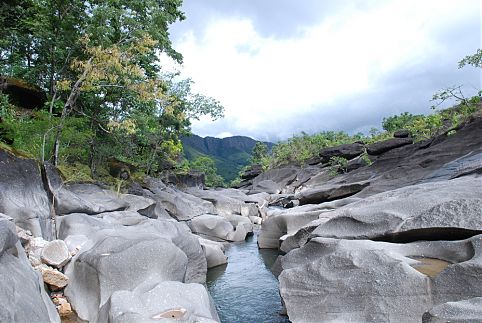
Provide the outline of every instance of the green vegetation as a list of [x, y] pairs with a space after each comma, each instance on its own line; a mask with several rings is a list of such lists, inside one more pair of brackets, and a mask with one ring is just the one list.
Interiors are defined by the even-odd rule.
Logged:
[[296, 135], [289, 139], [275, 145], [272, 150], [272, 154], [269, 163], [269, 168], [290, 164], [302, 165], [310, 159], [318, 155], [319, 151], [323, 148], [353, 142], [364, 138], [362, 134], [358, 134], [354, 136], [350, 136], [344, 132], [324, 131], [313, 135], [309, 135], [303, 132], [301, 135]]
[[267, 169], [269, 165], [269, 151], [268, 147], [265, 143], [261, 142], [256, 142], [255, 146], [253, 147], [252, 154], [250, 161], [251, 164], [257, 164], [262, 165], [263, 169]]
[[224, 180], [221, 176], [217, 174], [217, 170], [213, 159], [207, 156], [199, 156], [190, 163], [190, 168], [204, 173], [205, 175], [205, 182], [206, 186], [211, 187], [221, 187], [225, 186]]
[[[451, 108], [434, 112], [428, 115], [413, 115], [407, 112], [386, 118], [384, 118], [382, 124], [384, 131], [380, 131], [375, 128], [371, 130], [369, 135], [357, 134], [351, 136], [343, 132], [326, 131], [312, 135], [304, 134], [294, 136], [286, 141], [280, 142], [273, 147], [273, 153], [268, 159], [268, 163], [270, 168], [291, 164], [299, 165], [303, 165], [310, 159], [316, 157], [322, 148], [335, 146], [360, 141], [369, 144], [390, 138], [392, 138], [395, 131], [405, 129], [409, 131], [415, 142], [430, 138], [441, 133], [448, 132], [452, 133], [469, 116], [476, 111], [481, 97], [475, 96]], [[338, 159], [330, 161], [331, 166], [335, 169], [343, 171], [346, 166], [344, 162]], [[365, 152], [362, 156], [366, 163], [370, 163], [368, 157]]]
[[347, 171], [348, 161], [346, 158], [337, 156], [332, 156], [329, 161], [330, 169], [330, 173], [335, 176], [340, 173], [346, 173]]
[[190, 133], [190, 121], [206, 115], [216, 119], [223, 116], [223, 107], [215, 99], [191, 92], [192, 79], [179, 79], [179, 75], [162, 73], [158, 58], [161, 52], [182, 63], [182, 56], [172, 48], [168, 32], [169, 25], [185, 17], [180, 10], [181, 0], [151, 0], [131, 1], [127, 0], [65, 1], [43, 0], [13, 0], [0, 4], [0, 62], [0, 75], [21, 79], [42, 89], [48, 96], [47, 104], [32, 111], [25, 111], [9, 104], [6, 96], [0, 93], [0, 139], [40, 160], [48, 160], [67, 169], [80, 164], [90, 169], [90, 178], [101, 178], [106, 172], [106, 162], [110, 157], [131, 164], [138, 170], [153, 175], [163, 169], [163, 165], [176, 163], [182, 150], [179, 136]]

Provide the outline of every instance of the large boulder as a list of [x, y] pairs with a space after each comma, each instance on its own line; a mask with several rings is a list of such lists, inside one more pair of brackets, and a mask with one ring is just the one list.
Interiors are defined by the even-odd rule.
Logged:
[[307, 204], [314, 204], [326, 202], [343, 198], [353, 195], [361, 191], [366, 187], [370, 185], [370, 182], [366, 181], [364, 182], [360, 182], [341, 184], [329, 184], [309, 189], [303, 190], [295, 195], [295, 199], [299, 200], [300, 205]]
[[[300, 170], [298, 167], [289, 166], [285, 167], [279, 168], [269, 170], [265, 172], [253, 179], [253, 185], [252, 183], [251, 193], [256, 193], [263, 192], [263, 188], [269, 188], [278, 190], [288, 185], [296, 179], [297, 175]], [[279, 193], [278, 191], [273, 193]]]
[[356, 142], [351, 144], [344, 144], [333, 147], [329, 147], [321, 149], [319, 155], [321, 162], [325, 163], [329, 161], [333, 157], [341, 157], [349, 160], [354, 158], [362, 154], [365, 150], [365, 145], [361, 143]]
[[0, 212], [10, 216], [18, 226], [29, 231], [35, 236], [40, 236], [47, 240], [53, 239], [53, 231], [51, 217], [51, 210], [48, 196], [46, 191], [45, 191], [39, 166], [37, 162], [32, 159], [22, 158], [15, 155], [0, 148]]
[[257, 164], [253, 164], [255, 165], [252, 165], [243, 172], [240, 177], [241, 177], [241, 179], [247, 180], [252, 179], [258, 176], [263, 172], [263, 168], [262, 165]]
[[212, 203], [195, 196], [183, 192], [172, 188], [165, 188], [167, 189], [158, 191], [151, 197], [165, 208], [168, 214], [179, 221], [186, 221], [203, 214], [210, 213], [217, 213]]
[[15, 225], [9, 221], [0, 218], [0, 321], [21, 323], [26, 322], [60, 322], [59, 316], [53, 304], [44, 289], [42, 279], [39, 273], [33, 270], [20, 243], [16, 234]]
[[153, 201], [132, 195], [121, 195], [95, 184], [76, 183], [74, 184], [65, 184], [58, 169], [49, 163], [45, 163], [44, 166], [46, 182], [49, 192], [53, 197], [55, 201], [55, 211], [57, 215], [63, 215], [73, 213], [98, 214], [105, 212], [139, 208], [145, 207], [149, 204], [155, 203]]
[[214, 241], [200, 237], [199, 236], [199, 241], [204, 251], [207, 262], [207, 268], [212, 268], [221, 265], [226, 264], [228, 259], [224, 252], [224, 244], [220, 242]]
[[65, 265], [71, 258], [70, 253], [67, 246], [63, 240], [56, 240], [48, 242], [42, 250], [41, 256], [41, 260], [48, 265], [56, 267], [61, 267]]
[[482, 270], [481, 253], [481, 235], [462, 241], [425, 241], [401, 244], [363, 240], [344, 240], [324, 238], [315, 238], [299, 249], [293, 250], [281, 259], [280, 292], [286, 306], [290, 320], [294, 322], [413, 322], [420, 321], [423, 314], [436, 304], [482, 296], [482, 281], [478, 278]]
[[156, 285], [145, 283], [137, 287], [133, 291], [127, 290], [117, 291], [112, 294], [108, 301], [102, 308], [99, 316], [96, 322], [109, 322], [113, 323], [136, 322], [151, 322], [153, 323], [161, 321], [172, 322], [198, 322], [202, 323], [219, 322], [219, 318], [213, 303], [205, 287], [199, 284], [183, 284], [179, 282], [171, 281], [157, 283]]
[[332, 213], [330, 211], [358, 200], [354, 198], [347, 198], [345, 199], [324, 203], [317, 205], [307, 205], [296, 207], [289, 209], [272, 209], [267, 212], [267, 217], [264, 221], [258, 234], [258, 248], [276, 249], [280, 247], [280, 243], [282, 238], [286, 239], [288, 236], [296, 234], [301, 228], [315, 220], [322, 218], [326, 221], [330, 218]]
[[213, 204], [216, 210], [216, 213], [224, 216], [234, 214], [241, 214], [241, 208], [245, 205], [244, 201], [234, 198], [228, 196], [221, 191], [209, 190], [190, 189], [186, 191], [192, 195], [209, 202]]
[[244, 241], [248, 232], [247, 232], [244, 224], [239, 224], [235, 227], [226, 219], [223, 217], [215, 215], [205, 214], [192, 219], [190, 224], [191, 228], [194, 233], [201, 234], [206, 236], [224, 240], [229, 241]]
[[393, 138], [374, 143], [367, 146], [366, 148], [369, 155], [380, 155], [390, 150], [407, 145], [409, 145], [413, 143], [413, 139], [411, 138]]
[[141, 236], [147, 234], [171, 241], [185, 254], [188, 260], [186, 269], [185, 282], [191, 282], [204, 283], [207, 269], [206, 259], [201, 246], [196, 237], [192, 234], [184, 223], [180, 223], [173, 220], [165, 220], [163, 219], [153, 220], [145, 218], [141, 221], [132, 225], [121, 224], [116, 221], [106, 221], [104, 218], [111, 216], [109, 213], [102, 218], [95, 218], [85, 214], [73, 214], [61, 217], [60, 216], [59, 237], [67, 241], [71, 239], [80, 243], [83, 251], [84, 246], [88, 245], [86, 241], [94, 239], [98, 231], [104, 230], [109, 230], [117, 233], [121, 235], [125, 232], [128, 236], [138, 234]]
[[377, 194], [334, 211], [332, 219], [321, 225], [313, 231], [313, 235], [327, 237], [355, 239], [388, 239], [396, 241], [412, 241], [422, 239], [447, 239], [462, 238], [482, 231], [482, 178], [475, 176], [467, 176], [458, 179], [420, 184], [406, 187], [395, 190]]
[[124, 210], [129, 207], [129, 203], [121, 198], [121, 196], [110, 190], [102, 188], [94, 184], [74, 184], [70, 185], [67, 185], [54, 194], [56, 201], [56, 212], [61, 215], [72, 213], [76, 213], [97, 214], [105, 212]]
[[254, 193], [258, 193], [265, 192], [271, 194], [277, 194], [281, 192], [283, 188], [283, 185], [272, 180], [267, 179], [269, 180], [256, 181], [256, 183], [253, 183], [252, 187], [250, 192], [254, 194]]
[[67, 267], [66, 274], [71, 280], [70, 284], [65, 288], [65, 293], [78, 315], [81, 319], [95, 322], [100, 309], [109, 299], [114, 292], [124, 290], [131, 290], [143, 283], [156, 283], [166, 281], [175, 281], [184, 282], [188, 260], [184, 252], [169, 240], [149, 233], [122, 231], [105, 230], [96, 233], [92, 240], [90, 247], [85, 247], [75, 256]]
[[482, 322], [482, 297], [476, 297], [466, 300], [453, 302], [449, 302], [442, 304], [436, 306], [429, 311], [424, 313], [422, 321], [424, 323], [437, 323], [460, 322]]

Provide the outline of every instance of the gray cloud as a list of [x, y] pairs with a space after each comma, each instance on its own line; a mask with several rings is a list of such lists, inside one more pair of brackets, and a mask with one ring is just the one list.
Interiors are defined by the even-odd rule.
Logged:
[[[235, 135], [246, 135], [257, 139], [274, 141], [287, 138], [302, 131], [310, 133], [326, 130], [342, 130], [352, 133], [368, 131], [372, 127], [381, 128], [381, 120], [385, 117], [407, 111], [415, 114], [431, 112], [431, 97], [437, 90], [454, 85], [463, 85], [466, 96], [474, 95], [482, 87], [481, 72], [471, 67], [457, 69], [457, 62], [465, 56], [474, 53], [481, 45], [481, 23], [480, 10], [474, 10], [472, 14], [456, 25], [440, 23], [440, 27], [431, 34], [431, 40], [440, 47], [435, 57], [425, 57], [416, 62], [401, 67], [379, 80], [377, 86], [369, 92], [354, 96], [349, 93], [342, 99], [330, 105], [316, 106], [309, 112], [302, 115], [291, 114], [270, 116], [260, 116], [264, 119], [259, 129], [250, 131], [236, 127], [236, 120], [224, 119], [202, 128], [195, 129], [199, 134], [212, 136], [228, 131]], [[327, 15], [342, 10], [349, 10], [350, 6], [349, 1], [320, 1], [312, 0], [303, 2], [268, 0], [263, 1], [255, 0], [235, 1], [213, 0], [209, 1], [187, 0], [184, 7], [189, 20], [185, 25], [178, 24], [174, 30], [175, 36], [187, 30], [201, 31], [210, 19], [217, 19], [221, 17], [248, 17], [252, 20], [257, 31], [264, 35], [283, 38], [296, 37], [296, 31], [303, 27], [318, 23]], [[362, 6], [373, 6], [377, 1], [362, 1]], [[476, 0], [465, 2], [475, 7], [480, 6]], [[434, 15], [433, 19], [445, 19]]]
[[[339, 10], [346, 8], [350, 1], [346, 0], [331, 1], [305, 0], [301, 2], [290, 0], [245, 0], [237, 1], [215, 0], [204, 1], [196, 0], [184, 0], [183, 9], [187, 16], [187, 20], [177, 24], [172, 28], [172, 34], [174, 38], [188, 30], [197, 33], [202, 32], [203, 28], [210, 20], [222, 18], [239, 17], [247, 18], [251, 19], [257, 31], [263, 36], [279, 38], [295, 37], [301, 28], [310, 26], [321, 21], [325, 16], [335, 13]], [[366, 6], [374, 1], [363, 0], [358, 2], [357, 6]]]

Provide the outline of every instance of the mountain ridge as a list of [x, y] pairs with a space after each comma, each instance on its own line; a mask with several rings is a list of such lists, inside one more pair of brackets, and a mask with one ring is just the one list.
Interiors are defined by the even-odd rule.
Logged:
[[[208, 156], [214, 159], [219, 174], [224, 178], [226, 182], [230, 182], [237, 177], [240, 170], [249, 163], [252, 154], [252, 150], [255, 145], [259, 141], [247, 136], [234, 136], [222, 138], [211, 137], [209, 136], [203, 137], [193, 134], [192, 135], [181, 138], [183, 146], [184, 156], [190, 161], [200, 156]], [[264, 142], [270, 150], [274, 145], [274, 143], [268, 142]]]

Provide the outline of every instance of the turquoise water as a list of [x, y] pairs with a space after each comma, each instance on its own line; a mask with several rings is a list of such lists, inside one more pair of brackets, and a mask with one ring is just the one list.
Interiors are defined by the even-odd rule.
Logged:
[[289, 322], [288, 317], [280, 315], [282, 308], [278, 287], [278, 282], [269, 269], [277, 258], [278, 250], [258, 250], [256, 235], [250, 237], [244, 242], [230, 244], [226, 251], [228, 258], [228, 264], [208, 270], [207, 281], [208, 289], [215, 303], [221, 322], [226, 323], [282, 323]]

